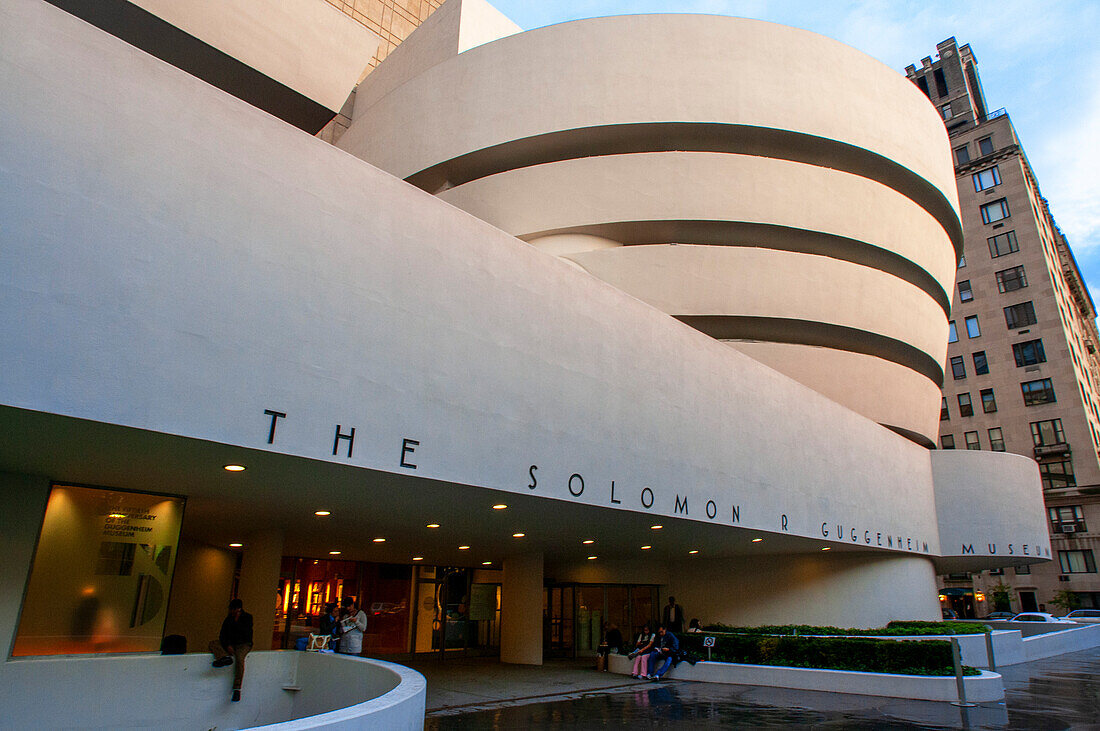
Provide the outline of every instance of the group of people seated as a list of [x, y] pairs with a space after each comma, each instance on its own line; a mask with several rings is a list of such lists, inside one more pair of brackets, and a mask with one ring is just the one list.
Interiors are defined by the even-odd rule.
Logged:
[[[627, 656], [633, 660], [631, 677], [639, 679], [659, 680], [676, 662], [680, 648], [679, 640], [666, 624], [662, 623], [657, 626], [656, 632], [652, 632], [649, 624], [644, 625], [642, 630], [636, 638], [634, 648]], [[698, 619], [692, 619], [687, 631], [693, 633], [700, 632]]]
[[344, 597], [341, 601], [338, 610], [336, 601], [325, 604], [325, 610], [319, 621], [318, 635], [331, 637], [328, 648], [340, 653], [357, 655], [362, 653], [363, 638], [367, 625], [367, 615], [358, 605], [354, 598]]

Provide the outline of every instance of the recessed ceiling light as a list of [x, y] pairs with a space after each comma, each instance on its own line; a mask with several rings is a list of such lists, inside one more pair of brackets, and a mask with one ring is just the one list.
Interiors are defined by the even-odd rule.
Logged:
[[643, 545], [642, 547], [641, 545], [641, 550], [648, 550], [652, 548], [652, 546], [648, 545]]
[[698, 549], [694, 549], [692, 551], [691, 549], [688, 553], [693, 555], [699, 553], [699, 551]]
[[460, 550], [469, 550], [471, 546], [467, 545], [461, 545], [457, 548]]
[[593, 555], [594, 556], [589, 556], [588, 555], [587, 560], [593, 560], [597, 559], [597, 556]]
[[314, 513], [316, 516], [320, 516], [323, 517], [331, 515], [331, 512], [326, 510], [319, 510]]
[[240, 548], [244, 545], [240, 543], [232, 543], [228, 545], [232, 548]]
[[240, 472], [245, 470], [246, 468], [245, 466], [236, 464], [228, 464], [224, 465], [223, 469], [230, 472]]
[[492, 506], [492, 509], [497, 510], [502, 510], [507, 508], [508, 506], [505, 504], [496, 504]]
[[663, 525], [654, 525], [649, 527], [653, 530], [658, 530], [663, 528]]
[[431, 529], [435, 529], [440, 527], [440, 524], [436, 523], [431, 523], [426, 525], [426, 527]]
[[519, 532], [512, 534], [512, 537], [517, 538], [521, 538], [525, 537], [525, 533]]
[[386, 541], [386, 538], [382, 537], [377, 537], [373, 539], [373, 542], [377, 543], [381, 543]]
[[824, 551], [828, 551], [831, 550], [831, 547], [824, 547], [820, 550]]
[[582, 544], [588, 545], [593, 543], [596, 542], [592, 539], [586, 539], [582, 541]]
[[410, 559], [413, 561], [422, 561], [423, 559], [423, 557], [417, 556]]
[[486, 561], [482, 562], [482, 565], [491, 565], [492, 563], [492, 561]]
[[332, 555], [340, 555], [341, 553], [341, 551], [337, 551], [330, 551], [329, 554]]
[[751, 540], [754, 543], [762, 542], [763, 540], [763, 538], [755, 538]]

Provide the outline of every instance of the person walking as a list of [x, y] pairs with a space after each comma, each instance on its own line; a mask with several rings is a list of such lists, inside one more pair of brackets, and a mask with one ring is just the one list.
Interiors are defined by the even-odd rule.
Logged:
[[241, 698], [241, 691], [245, 668], [245, 658], [253, 646], [253, 616], [243, 610], [243, 601], [236, 597], [229, 602], [227, 617], [223, 620], [218, 639], [210, 643], [209, 648], [215, 659], [211, 666], [220, 668], [235, 663], [234, 672], [233, 689], [231, 700], [237, 703]]
[[362, 652], [363, 635], [367, 627], [367, 617], [352, 597], [343, 597], [341, 604], [343, 617], [340, 622], [340, 639], [338, 652], [345, 654], [358, 655]]
[[663, 623], [670, 632], [679, 633], [683, 631], [684, 613], [681, 606], [676, 603], [675, 597], [670, 596], [668, 603], [664, 608], [663, 615]]

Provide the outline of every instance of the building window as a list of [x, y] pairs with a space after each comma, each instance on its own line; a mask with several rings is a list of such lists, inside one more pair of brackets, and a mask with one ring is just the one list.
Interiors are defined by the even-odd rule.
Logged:
[[1002, 233], [986, 239], [992, 259], [1008, 254], [1016, 252], [1019, 250], [1017, 239], [1014, 230]]
[[959, 406], [960, 416], [968, 417], [973, 415], [973, 411], [970, 393], [962, 393], [957, 396]]
[[1059, 560], [1062, 573], [1097, 573], [1095, 561], [1092, 550], [1071, 550], [1069, 551], [1059, 551]]
[[994, 166], [990, 168], [976, 173], [972, 177], [974, 188], [977, 193], [991, 188], [1001, 183], [998, 166]]
[[958, 283], [958, 287], [960, 302], [968, 302], [973, 300], [973, 296], [970, 280], [964, 280]]
[[990, 388], [991, 389], [982, 389], [980, 392], [980, 397], [984, 414], [985, 413], [993, 413], [997, 411], [997, 408], [994, 395], [994, 390]]
[[1029, 326], [1037, 322], [1032, 301], [1027, 301], [1019, 304], [1004, 308], [1005, 319], [1008, 329], [1017, 329]]
[[973, 360], [976, 375], [984, 375], [989, 373], [988, 365], [985, 351], [978, 351], [973, 354]]
[[941, 405], [940, 420], [943, 421], [949, 420], [949, 411], [946, 397], [941, 398]]
[[1058, 489], [1075, 487], [1076, 483], [1070, 459], [1059, 460], [1039, 463], [1039, 467], [1043, 489]]
[[1015, 344], [1012, 347], [1017, 367], [1022, 367], [1046, 362], [1045, 352], [1042, 343], [1041, 339], [1038, 339]]
[[918, 86], [925, 95], [930, 98], [930, 94], [928, 84], [925, 76], [920, 76], [916, 78], [916, 82]]
[[1004, 293], [1018, 290], [1028, 286], [1024, 268], [1022, 265], [999, 271], [995, 274], [999, 292]]
[[983, 223], [988, 224], [1010, 217], [1010, 210], [1006, 199], [1002, 198], [980, 206], [980, 210]]
[[992, 154], [994, 150], [993, 143], [991, 137], [986, 137], [979, 140], [978, 141], [979, 152], [981, 156]]
[[1088, 531], [1085, 523], [1081, 506], [1060, 506], [1048, 508], [1052, 533], [1083, 533]]
[[948, 342], [953, 343], [958, 342], [958, 336], [955, 321], [949, 321], [949, 333]]
[[980, 336], [980, 330], [978, 318], [977, 316], [969, 316], [965, 318], [965, 322], [968, 338], [976, 338]]
[[969, 163], [970, 159], [969, 151], [967, 146], [964, 145], [954, 149], [956, 165], [959, 166]]
[[1047, 378], [1021, 383], [1021, 387], [1025, 406], [1031, 406], [1048, 403], [1052, 403], [1056, 401], [1055, 395], [1051, 379]]
[[990, 442], [990, 447], [992, 451], [998, 451], [1002, 452], [1006, 451], [1004, 442], [1002, 429], [998, 427], [988, 429], [988, 434]]
[[979, 436], [977, 431], [966, 431], [964, 435], [967, 450], [980, 450]]
[[948, 93], [948, 89], [942, 68], [933, 70], [933, 76], [938, 94], [939, 97], [945, 97]]
[[1031, 571], [1030, 566], [1026, 565], [1024, 566], [1019, 566], [1014, 568], [1014, 572], [1016, 576], [1023, 575], [1030, 575]]
[[944, 120], [948, 120], [952, 118], [952, 111], [950, 103], [941, 106], [941, 115]]
[[949, 435], [942, 435], [940, 439], [941, 439], [941, 448], [946, 450], [951, 449], [955, 449], [955, 443], [953, 435], [947, 434]]
[[1062, 424], [1060, 419], [1052, 419], [1043, 421], [1031, 422], [1030, 426], [1033, 439], [1034, 446], [1048, 446], [1058, 444], [1063, 444], [1065, 440]]
[[954, 380], [961, 380], [966, 378], [964, 360], [962, 356], [955, 356], [950, 359], [951, 370]]

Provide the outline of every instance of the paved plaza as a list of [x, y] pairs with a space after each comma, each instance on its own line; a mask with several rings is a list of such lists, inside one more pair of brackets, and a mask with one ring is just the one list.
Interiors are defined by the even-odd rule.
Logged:
[[581, 729], [629, 726], [669, 728], [691, 728], [936, 729], [944, 728], [1058, 730], [1100, 730], [1100, 650], [1089, 650], [1002, 669], [1006, 688], [1006, 701], [967, 709], [941, 703], [829, 693], [672, 681], [652, 683], [594, 671], [586, 661], [552, 661], [541, 667], [507, 666], [488, 660], [419, 661], [411, 663], [428, 678], [427, 729], [508, 729], [565, 727]]

